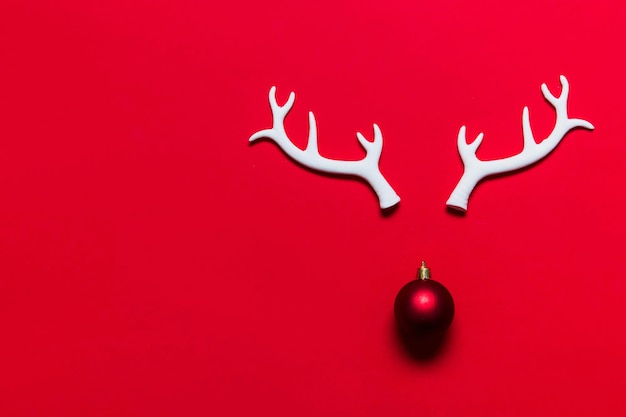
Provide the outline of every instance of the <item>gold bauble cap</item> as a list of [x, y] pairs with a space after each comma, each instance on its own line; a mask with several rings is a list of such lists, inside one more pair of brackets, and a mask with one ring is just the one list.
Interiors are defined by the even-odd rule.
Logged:
[[421, 266], [419, 269], [418, 274], [419, 279], [425, 280], [431, 278], [430, 270], [426, 265], [425, 261], [422, 261]]

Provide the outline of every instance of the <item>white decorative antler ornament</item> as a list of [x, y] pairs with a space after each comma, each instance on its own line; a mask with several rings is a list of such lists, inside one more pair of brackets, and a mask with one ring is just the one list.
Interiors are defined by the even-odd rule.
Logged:
[[361, 133], [357, 133], [357, 139], [366, 152], [366, 156], [361, 160], [353, 160], [349, 161], [328, 159], [320, 155], [318, 150], [316, 121], [313, 113], [309, 111], [309, 131], [307, 147], [303, 150], [294, 145], [285, 132], [284, 119], [294, 104], [295, 94], [291, 92], [287, 101], [283, 106], [278, 105], [275, 94], [277, 87], [271, 87], [269, 94], [269, 100], [273, 118], [273, 128], [262, 130], [252, 135], [248, 141], [252, 142], [261, 138], [268, 138], [272, 140], [290, 157], [301, 164], [312, 169], [333, 174], [352, 175], [362, 178], [369, 183], [377, 195], [381, 209], [387, 209], [397, 204], [401, 199], [381, 173], [378, 165], [382, 150], [383, 140], [380, 128], [375, 124], [373, 125], [374, 139], [371, 143]]
[[446, 204], [449, 208], [466, 211], [469, 197], [474, 188], [479, 181], [487, 176], [516, 170], [530, 165], [542, 159], [550, 153], [570, 130], [580, 127], [592, 130], [594, 126], [586, 120], [569, 118], [567, 112], [567, 103], [569, 91], [569, 85], [565, 76], [561, 75], [560, 80], [563, 89], [559, 98], [555, 97], [548, 89], [545, 83], [540, 87], [545, 98], [556, 110], [556, 120], [554, 129], [546, 139], [539, 143], [535, 142], [530, 125], [528, 107], [524, 107], [522, 116], [523, 136], [523, 150], [518, 154], [504, 159], [484, 161], [477, 158], [476, 152], [482, 141], [484, 136], [481, 132], [474, 141], [468, 144], [466, 140], [466, 126], [461, 127], [458, 136], [458, 150], [464, 165], [464, 172], [460, 180], [450, 196]]

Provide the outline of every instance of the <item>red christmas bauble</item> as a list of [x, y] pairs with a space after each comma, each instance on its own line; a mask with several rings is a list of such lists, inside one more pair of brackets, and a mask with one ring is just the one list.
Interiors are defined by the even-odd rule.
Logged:
[[450, 325], [454, 316], [454, 301], [449, 291], [440, 283], [430, 279], [430, 272], [423, 262], [417, 279], [408, 283], [398, 292], [395, 300], [394, 309], [395, 318], [401, 331], [405, 334], [411, 336], [419, 336], [446, 330]]

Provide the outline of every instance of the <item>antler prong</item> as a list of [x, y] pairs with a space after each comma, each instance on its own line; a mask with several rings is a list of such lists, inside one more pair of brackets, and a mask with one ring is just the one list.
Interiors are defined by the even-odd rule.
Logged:
[[470, 143], [467, 142], [466, 133], [466, 126], [462, 126], [459, 131], [457, 139], [457, 147], [462, 160], [463, 160], [464, 164], [468, 161], [472, 159], [476, 159], [476, 153], [483, 140], [484, 136], [482, 132], [478, 134], [476, 138]]
[[370, 141], [366, 138], [358, 131], [356, 135], [359, 142], [366, 152], [368, 156], [376, 153], [380, 154], [382, 150], [382, 142], [383, 140], [381, 131], [377, 124], [373, 124], [373, 128], [374, 136], [372, 141]]
[[572, 123], [575, 127], [580, 127], [585, 128], [589, 130], [594, 130], [595, 128], [593, 124], [585, 120], [581, 119], [570, 119]]
[[269, 94], [269, 101], [273, 116], [273, 128], [280, 129], [284, 130], [284, 120], [285, 118], [292, 108], [295, 101], [295, 93], [291, 92], [286, 103], [282, 106], [278, 104], [276, 97], [276, 86], [271, 86]]
[[308, 153], [319, 154], [318, 145], [318, 141], [316, 120], [314, 115], [312, 111], [308, 112], [309, 124], [309, 132], [307, 144], [305, 151]]
[[533, 146], [538, 145], [534, 137], [530, 123], [529, 116], [529, 110], [527, 106], [523, 107], [522, 121], [523, 149], [529, 149]]
[[372, 144], [359, 132], [357, 132], [356, 135], [359, 142], [364, 149], [367, 150], [369, 149], [369, 145]]
[[569, 94], [569, 83], [567, 79], [564, 75], [560, 75], [560, 82], [562, 87], [560, 96], [558, 97], [551, 93], [551, 92], [545, 83], [541, 84], [541, 89], [542, 93], [546, 100], [550, 102], [555, 108], [558, 107], [559, 103], [567, 103], [568, 98]]

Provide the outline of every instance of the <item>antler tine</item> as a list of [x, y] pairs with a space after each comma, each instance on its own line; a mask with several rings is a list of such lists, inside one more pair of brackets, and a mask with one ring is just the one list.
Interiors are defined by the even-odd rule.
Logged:
[[307, 144], [305, 150], [305, 152], [309, 153], [313, 153], [319, 155], [318, 144], [317, 128], [316, 121], [315, 117], [312, 111], [309, 111], [308, 115], [309, 119], [309, 132]]
[[370, 141], [363, 136], [360, 132], [357, 132], [356, 135], [359, 142], [366, 152], [366, 159], [372, 158], [377, 160], [381, 157], [383, 143], [382, 132], [377, 124], [373, 124], [374, 139]]
[[269, 98], [270, 106], [275, 117], [276, 116], [280, 116], [281, 118], [280, 120], [284, 119], [293, 106], [295, 99], [295, 93], [291, 92], [285, 104], [281, 106], [277, 103], [276, 94], [276, 86], [271, 86], [269, 94]]
[[567, 79], [564, 75], [560, 75], [560, 80], [562, 87], [561, 95], [557, 98], [552, 94], [544, 83], [542, 86], [542, 92], [544, 96], [555, 108], [557, 112], [557, 118], [559, 114], [564, 114], [569, 127], [582, 127], [591, 130], [595, 129], [594, 128], [593, 124], [585, 120], [574, 118], [570, 119], [567, 115], [567, 105], [569, 93], [569, 83]]
[[560, 75], [560, 82], [562, 86], [562, 90], [560, 96], [558, 97], [551, 93], [551, 92], [545, 83], [542, 83], [541, 88], [542, 93], [548, 102], [549, 101], [556, 109], [558, 104], [563, 102], [567, 103], [569, 92], [569, 83], [567, 79], [564, 75]]
[[527, 106], [524, 106], [522, 114], [522, 125], [523, 147], [523, 151], [529, 149], [533, 146], [538, 145], [534, 137], [530, 123], [529, 116], [529, 110]]
[[464, 162], [470, 159], [476, 159], [476, 151], [483, 141], [484, 135], [482, 132], [478, 134], [474, 141], [468, 144], [466, 137], [466, 126], [462, 126], [459, 131], [457, 139], [458, 150], [461, 158]]

